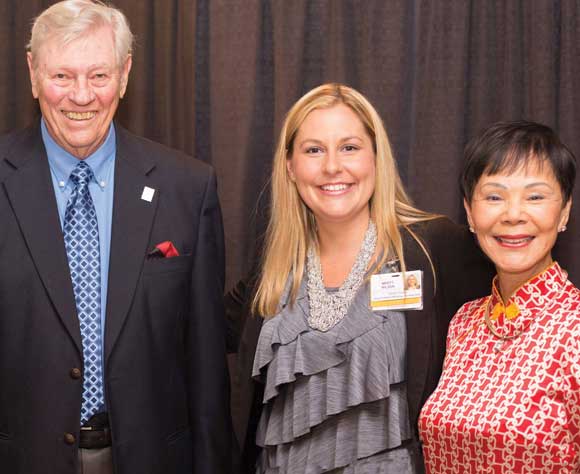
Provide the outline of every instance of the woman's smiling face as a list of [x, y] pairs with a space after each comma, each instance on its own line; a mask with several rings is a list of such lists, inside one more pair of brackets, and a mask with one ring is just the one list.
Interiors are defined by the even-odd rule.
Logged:
[[512, 287], [516, 288], [546, 268], [552, 261], [551, 252], [557, 238], [558, 231], [567, 223], [570, 211], [571, 200], [564, 204], [561, 188], [549, 163], [534, 159], [514, 171], [490, 175], [482, 175], [475, 188], [471, 202], [464, 202], [470, 226], [474, 229], [481, 248], [495, 264], [500, 281], [510, 279]]
[[352, 109], [345, 105], [340, 104], [329, 108], [313, 110], [306, 118], [299, 128], [295, 139], [292, 153], [287, 162], [289, 176], [295, 184], [302, 199], [314, 214], [318, 223], [329, 222], [346, 222], [359, 219], [363, 222], [369, 221], [369, 203], [375, 187], [375, 155], [372, 141], [362, 122]]

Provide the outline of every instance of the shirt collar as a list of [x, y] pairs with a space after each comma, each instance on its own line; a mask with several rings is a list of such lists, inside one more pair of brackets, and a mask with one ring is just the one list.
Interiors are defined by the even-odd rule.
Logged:
[[[68, 152], [58, 145], [48, 131], [43, 117], [41, 120], [41, 131], [42, 137], [46, 150], [50, 168], [57, 180], [61, 191], [67, 185], [71, 173], [80, 160]], [[90, 167], [99, 186], [102, 191], [110, 181], [110, 174], [116, 151], [116, 135], [113, 123], [111, 123], [107, 137], [101, 146], [93, 153], [84, 160]]]
[[550, 303], [556, 299], [567, 283], [567, 273], [555, 262], [554, 262], [541, 272], [530, 279], [517, 289], [507, 302], [503, 302], [499, 289], [497, 276], [493, 279], [492, 293], [487, 304], [486, 310], [496, 331], [503, 336], [510, 337], [521, 333], [537, 315], [546, 311], [550, 307]]

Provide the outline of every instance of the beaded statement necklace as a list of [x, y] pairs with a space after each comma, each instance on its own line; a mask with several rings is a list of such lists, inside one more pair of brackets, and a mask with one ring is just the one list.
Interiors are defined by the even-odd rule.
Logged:
[[307, 256], [307, 289], [309, 300], [310, 313], [308, 317], [308, 323], [310, 327], [324, 332], [329, 330], [343, 319], [357, 291], [363, 282], [368, 266], [376, 248], [377, 236], [376, 227], [374, 223], [370, 221], [361, 247], [349, 274], [339, 289], [331, 292], [327, 291], [324, 285], [321, 266], [319, 257], [314, 248], [310, 247]]

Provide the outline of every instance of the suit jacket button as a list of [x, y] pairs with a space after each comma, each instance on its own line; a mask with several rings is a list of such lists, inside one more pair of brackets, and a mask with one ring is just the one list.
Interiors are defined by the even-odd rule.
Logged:
[[82, 373], [80, 369], [75, 367], [70, 370], [70, 377], [73, 379], [80, 379], [82, 375]]
[[64, 440], [66, 444], [71, 445], [75, 444], [75, 442], [76, 440], [74, 435], [70, 433], [65, 433], [64, 436]]

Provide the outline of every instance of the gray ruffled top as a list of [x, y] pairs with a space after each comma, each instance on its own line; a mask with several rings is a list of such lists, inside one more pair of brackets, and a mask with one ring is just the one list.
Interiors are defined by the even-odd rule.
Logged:
[[257, 433], [257, 444], [264, 448], [257, 466], [257, 474], [314, 474], [331, 472], [335, 474], [381, 474], [422, 472], [417, 443], [408, 443], [413, 437], [409, 422], [405, 380], [406, 329], [404, 313], [389, 311], [370, 311], [368, 285], [363, 285], [357, 293], [343, 320], [325, 333], [311, 328], [307, 324], [309, 306], [304, 277], [295, 305], [282, 304], [280, 313], [263, 323], [254, 361], [253, 376], [265, 382], [264, 405]]

